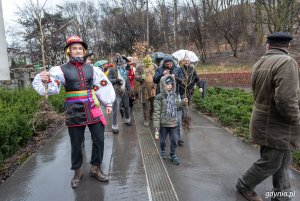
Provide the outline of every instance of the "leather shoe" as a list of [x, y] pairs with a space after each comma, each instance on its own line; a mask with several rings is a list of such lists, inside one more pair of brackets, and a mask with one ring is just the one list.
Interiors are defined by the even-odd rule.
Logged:
[[79, 187], [81, 180], [81, 179], [83, 175], [80, 169], [73, 171], [75, 172], [74, 175], [73, 179], [71, 181], [71, 186], [72, 188], [76, 188]]
[[109, 180], [108, 177], [108, 175], [104, 174], [99, 166], [92, 165], [90, 171], [90, 176], [94, 177], [100, 181], [101, 181], [105, 182]]
[[119, 130], [117, 129], [112, 129], [113, 134], [118, 134], [119, 132]]
[[239, 186], [239, 184], [237, 184], [236, 187], [238, 190], [247, 200], [252, 201], [263, 201], [263, 200], [260, 196], [256, 194], [256, 192], [249, 190], [246, 189]]

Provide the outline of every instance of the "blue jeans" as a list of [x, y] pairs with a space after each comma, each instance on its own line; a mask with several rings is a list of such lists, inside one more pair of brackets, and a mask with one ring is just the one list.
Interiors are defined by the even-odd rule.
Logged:
[[161, 152], [165, 152], [166, 142], [166, 138], [169, 133], [170, 145], [170, 155], [175, 155], [175, 153], [177, 145], [178, 138], [177, 134], [177, 130], [176, 127], [161, 127], [160, 130], [160, 144]]

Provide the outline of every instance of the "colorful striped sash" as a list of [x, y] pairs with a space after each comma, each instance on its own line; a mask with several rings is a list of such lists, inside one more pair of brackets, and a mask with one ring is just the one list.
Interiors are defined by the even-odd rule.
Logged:
[[66, 92], [66, 102], [69, 103], [75, 103], [86, 102], [90, 102], [91, 104], [91, 108], [97, 107], [98, 108], [100, 107], [100, 103], [96, 95], [94, 90], [92, 88], [91, 90], [89, 89], [90, 90], [74, 91]]

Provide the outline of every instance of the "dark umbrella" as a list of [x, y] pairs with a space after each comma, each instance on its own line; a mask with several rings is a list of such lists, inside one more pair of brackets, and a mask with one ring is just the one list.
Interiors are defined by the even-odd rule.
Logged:
[[165, 55], [163, 52], [154, 52], [154, 54], [153, 52], [151, 56], [153, 61], [155, 61], [157, 59], [163, 59]]

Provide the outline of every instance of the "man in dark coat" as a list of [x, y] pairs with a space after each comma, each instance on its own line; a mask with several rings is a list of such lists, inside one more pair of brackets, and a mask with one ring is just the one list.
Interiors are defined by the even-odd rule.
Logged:
[[[179, 90], [179, 86], [181, 86], [184, 82], [184, 74], [181, 68], [177, 66], [171, 55], [165, 55], [161, 66], [157, 68], [154, 75], [153, 80], [154, 83], [157, 84], [157, 94], [160, 92], [159, 85], [161, 77], [165, 75], [170, 74], [175, 76], [177, 86], [176, 87], [176, 94], [183, 96], [184, 95], [184, 91], [183, 90]], [[183, 88], [181, 87], [180, 87], [181, 89]]]
[[291, 189], [288, 172], [288, 168], [292, 161], [292, 156], [291, 151], [299, 148], [300, 142], [300, 85], [299, 78], [300, 80], [299, 68], [295, 60], [289, 56], [287, 51], [289, 47], [290, 41], [294, 38], [285, 32], [277, 32], [267, 37], [267, 50], [264, 56], [254, 65], [252, 73], [252, 86], [254, 98], [254, 105], [250, 125], [250, 132], [253, 142], [260, 145], [260, 150], [261, 158], [257, 161], [240, 177], [236, 186], [239, 192], [245, 196], [249, 201], [262, 201], [262, 198], [254, 192], [254, 188], [268, 177], [272, 175], [273, 183], [273, 192], [272, 201], [291, 201], [290, 195]]

